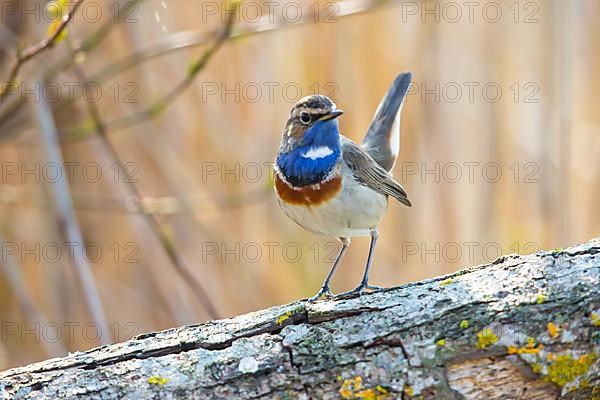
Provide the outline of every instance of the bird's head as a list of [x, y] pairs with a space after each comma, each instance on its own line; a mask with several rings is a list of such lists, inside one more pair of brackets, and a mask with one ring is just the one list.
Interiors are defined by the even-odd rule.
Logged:
[[310, 139], [318, 140], [329, 131], [338, 131], [337, 118], [343, 114], [343, 111], [337, 109], [335, 105], [327, 96], [319, 95], [312, 95], [300, 99], [294, 106], [291, 111], [285, 127], [284, 138], [290, 139], [291, 144], [300, 144]]
[[333, 169], [341, 154], [341, 148], [339, 128], [337, 118], [343, 114], [327, 96], [319, 95], [312, 95], [300, 99], [294, 106], [287, 121], [276, 163], [278, 169], [290, 183], [296, 186], [304, 186], [317, 183], [326, 178]]

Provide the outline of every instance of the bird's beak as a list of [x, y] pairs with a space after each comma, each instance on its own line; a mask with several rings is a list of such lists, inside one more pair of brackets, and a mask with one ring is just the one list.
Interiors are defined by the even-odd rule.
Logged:
[[340, 109], [336, 110], [335, 110], [319, 118], [320, 121], [325, 121], [337, 118], [343, 114], [343, 110], [338, 110]]

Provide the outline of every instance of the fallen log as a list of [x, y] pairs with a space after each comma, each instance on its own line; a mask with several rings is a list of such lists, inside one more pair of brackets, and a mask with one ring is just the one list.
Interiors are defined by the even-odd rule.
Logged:
[[239, 399], [502, 399], [600, 399], [600, 241], [595, 240], [578, 246], [524, 256], [512, 255], [504, 256], [490, 264], [468, 268], [446, 276], [408, 284], [357, 298], [309, 304], [301, 301], [231, 318], [141, 335], [128, 341], [0, 372], [0, 399], [85, 398], [120, 399], [154, 398]]

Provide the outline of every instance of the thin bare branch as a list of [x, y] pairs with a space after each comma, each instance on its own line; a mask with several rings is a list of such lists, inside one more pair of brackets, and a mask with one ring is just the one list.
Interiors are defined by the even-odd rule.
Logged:
[[161, 98], [157, 100], [147, 108], [133, 113], [111, 123], [106, 124], [108, 129], [114, 129], [123, 128], [154, 117], [161, 113], [192, 83], [199, 72], [205, 67], [208, 62], [217, 51], [227, 40], [230, 36], [235, 18], [235, 11], [227, 14], [227, 19], [223, 28], [213, 34], [214, 40], [213, 44], [189, 67], [188, 73], [184, 79], [178, 83], [168, 92]]
[[70, 12], [65, 15], [57, 29], [48, 37], [22, 51], [17, 53], [17, 57], [10, 71], [9, 78], [0, 92], [0, 98], [4, 99], [11, 94], [10, 88], [15, 84], [20, 70], [23, 65], [37, 55], [51, 48], [55, 45], [57, 40], [72, 20], [73, 16], [84, 0], [75, 0]]
[[[180, 50], [205, 44], [220, 33], [220, 28], [212, 32], [198, 31], [186, 31], [178, 32], [163, 38], [143, 49], [135, 51], [126, 57], [105, 67], [90, 78], [97, 83], [101, 83], [112, 77], [149, 60]], [[311, 8], [308, 13], [303, 13], [300, 21], [293, 23], [283, 18], [271, 21], [272, 15], [266, 15], [255, 22], [237, 25], [226, 39], [235, 39], [271, 31], [280, 28], [288, 28], [294, 26], [314, 23], [319, 17]], [[332, 18], [332, 22], [338, 21], [333, 18], [354, 15], [374, 10], [390, 3], [389, 1], [359, 0], [336, 2], [337, 12]]]
[[[43, 81], [50, 81], [54, 79], [58, 73], [72, 67], [76, 62], [76, 55], [88, 53], [101, 44], [111, 30], [123, 20], [119, 18], [116, 22], [113, 18], [110, 18], [104, 23], [92, 34], [91, 34], [78, 44], [74, 46], [74, 50], [72, 56], [66, 57], [57, 63], [49, 67], [47, 71], [43, 72]], [[2, 126], [7, 119], [14, 115], [15, 110], [24, 103], [23, 99], [8, 97], [0, 97], [5, 104], [0, 113], [0, 126]], [[116, 15], [125, 15], [126, 10], [133, 5], [143, 2], [145, 0], [130, 0], [117, 10]], [[68, 99], [61, 99], [54, 107], [55, 110], [60, 111], [66, 106], [71, 103]], [[18, 118], [13, 121], [7, 127], [19, 124], [23, 122], [23, 118]], [[4, 131], [0, 133], [0, 139], [3, 136], [14, 136]], [[15, 134], [21, 133], [21, 130]], [[11, 87], [8, 85], [7, 90]]]
[[[183, 49], [203, 45], [217, 37], [223, 32], [223, 27], [211, 32], [199, 31], [187, 31], [175, 33], [159, 40], [145, 48], [134, 52], [121, 60], [109, 65], [90, 77], [90, 81], [101, 83], [114, 76], [147, 61]], [[301, 21], [293, 23], [281, 18], [271, 21], [269, 15], [256, 22], [235, 25], [223, 40], [235, 39], [271, 31], [282, 28], [314, 23], [319, 20], [317, 15], [312, 12], [303, 13]], [[110, 130], [125, 128], [145, 120], [152, 118], [164, 110], [166, 105], [165, 100], [173, 100], [172, 96], [177, 96], [179, 91], [190, 84], [189, 75], [184, 80], [177, 84], [175, 88], [161, 99], [157, 100], [154, 104], [141, 111], [134, 112], [105, 123], [105, 127]], [[331, 17], [336, 19], [363, 13], [394, 4], [394, 2], [387, 0], [350, 0], [335, 3], [338, 11]], [[89, 121], [68, 130], [67, 141], [73, 141], [80, 140], [95, 132], [95, 128]], [[101, 37], [99, 32], [87, 38], [75, 50], [89, 52]], [[61, 69], [72, 65], [73, 57], [69, 57], [50, 68], [52, 74]], [[70, 101], [60, 101], [55, 106], [58, 111], [70, 104]], [[17, 118], [5, 127], [6, 130], [22, 122], [22, 118]], [[0, 126], [8, 114], [5, 112], [0, 115]], [[217, 43], [219, 48], [223, 43]]]
[[[299, 22], [291, 23], [282, 18], [270, 22], [270, 16], [262, 17], [258, 22], [244, 25], [236, 30], [232, 30], [233, 20], [226, 22], [226, 26], [232, 24], [226, 32], [220, 29], [208, 34], [204, 32], [183, 32], [170, 36], [103, 69], [91, 78], [95, 83], [100, 83], [111, 77], [137, 65], [142, 62], [185, 48], [204, 44], [216, 36], [221, 38], [204, 54], [205, 60], [200, 59], [191, 67], [188, 75], [164, 96], [145, 109], [115, 119], [106, 123], [106, 127], [110, 130], [122, 129], [153, 118], [159, 114], [192, 83], [195, 75], [212, 55], [226, 40], [238, 38], [274, 30], [283, 27], [287, 27], [304, 24], [315, 23], [317, 15], [313, 13], [306, 13]], [[384, 0], [351, 0], [342, 2], [336, 2], [338, 9], [334, 18], [348, 16], [366, 12], [391, 2]], [[70, 130], [70, 138], [82, 138], [91, 133], [88, 122]]]
[[[48, 81], [54, 79], [58, 73], [76, 65], [76, 58], [75, 56], [88, 53], [94, 49], [103, 42], [112, 29], [123, 21], [120, 17], [116, 22], [113, 18], [109, 18], [106, 22], [101, 25], [96, 31], [88, 36], [78, 44], [74, 46], [73, 52], [71, 57], [66, 57], [50, 67], [44, 74], [44, 80]], [[138, 4], [143, 2], [145, 0], [130, 0], [116, 11], [117, 16], [126, 15], [127, 9]]]
[[[74, 208], [78, 211], [90, 211], [102, 213], [135, 215], [142, 214], [152, 214], [156, 216], [181, 215], [191, 216], [211, 210], [217, 210], [223, 212], [244, 207], [248, 207], [268, 200], [272, 194], [272, 188], [268, 186], [261, 187], [238, 193], [209, 198], [201, 195], [194, 195], [183, 197], [166, 196], [168, 197], [151, 196], [118, 198], [74, 191], [72, 193]], [[20, 186], [9, 184], [2, 184], [0, 188], [0, 205], [7, 205], [27, 209], [47, 209], [48, 205], [45, 201], [42, 191], [24, 191]]]
[[[99, 325], [100, 339], [103, 344], [111, 343], [108, 325], [98, 291], [89, 265], [82, 252], [76, 250], [73, 254], [73, 263], [80, 282], [87, 306], [94, 321]], [[77, 222], [75, 213], [72, 206], [72, 200], [66, 176], [51, 184], [51, 189], [58, 225], [67, 242], [83, 245], [83, 238]], [[35, 111], [42, 137], [43, 147], [48, 161], [60, 165], [64, 164], [51, 107], [41, 92], [43, 85], [39, 81], [35, 86], [38, 93], [36, 95], [39, 100], [36, 104]]]
[[[152, 230], [160, 242], [176, 270], [183, 280], [190, 288], [193, 294], [203, 306], [212, 320], [220, 317], [216, 306], [212, 301], [206, 290], [194, 275], [191, 273], [184, 260], [178, 253], [175, 245], [163, 228], [158, 219], [158, 213], [148, 213], [144, 207], [139, 207], [140, 213]], [[107, 137], [105, 128], [95, 104], [88, 102], [88, 110], [92, 118], [97, 129], [98, 135], [105, 150], [116, 163], [119, 170], [120, 176], [126, 176], [127, 174], [124, 164], [116, 149]], [[124, 179], [130, 196], [138, 201], [142, 200], [142, 195], [135, 183]], [[84, 78], [81, 74], [79, 78]]]

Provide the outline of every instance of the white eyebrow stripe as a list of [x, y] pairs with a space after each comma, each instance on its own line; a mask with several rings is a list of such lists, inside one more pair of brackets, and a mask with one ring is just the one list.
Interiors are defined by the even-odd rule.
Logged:
[[330, 147], [326, 146], [321, 146], [317, 147], [312, 147], [306, 152], [300, 155], [304, 158], [308, 158], [314, 160], [326, 157], [334, 153], [333, 152], [333, 151]]

